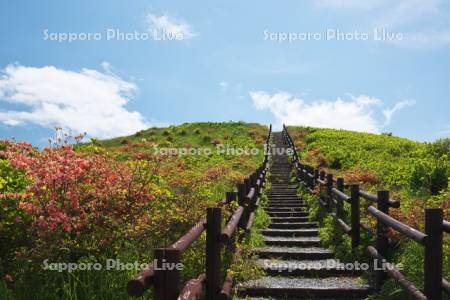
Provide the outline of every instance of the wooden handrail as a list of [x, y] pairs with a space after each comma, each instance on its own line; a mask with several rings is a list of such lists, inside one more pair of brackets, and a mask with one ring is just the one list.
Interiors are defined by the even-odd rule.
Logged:
[[[412, 283], [406, 279], [402, 273], [393, 265], [385, 261], [385, 267], [388, 274], [399, 282], [411, 296], [418, 300], [427, 300], [427, 297], [416, 287]], [[371, 256], [374, 259], [381, 261], [386, 260], [383, 256], [381, 256], [378, 252], [373, 246], [370, 246], [366, 249], [370, 257]]]
[[443, 224], [443, 229], [445, 232], [450, 233], [450, 223], [449, 221], [445, 221], [444, 219]]
[[399, 221], [380, 211], [376, 208], [370, 205], [367, 210], [371, 214], [380, 221], [384, 224], [390, 227], [412, 239], [417, 242], [423, 245], [426, 243], [427, 235], [409, 226], [404, 224]]
[[243, 206], [239, 206], [235, 211], [229, 221], [225, 228], [222, 231], [220, 238], [222, 243], [228, 243], [230, 240], [232, 236], [235, 231], [244, 211], [244, 207]]
[[169, 248], [178, 249], [182, 254], [191, 244], [191, 243], [197, 240], [205, 229], [206, 223], [206, 219], [204, 219], [200, 221], [195, 225], [183, 236], [177, 241], [170, 246]]

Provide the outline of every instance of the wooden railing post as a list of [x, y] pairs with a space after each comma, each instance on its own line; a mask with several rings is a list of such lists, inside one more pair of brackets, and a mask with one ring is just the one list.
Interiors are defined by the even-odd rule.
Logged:
[[[343, 218], [344, 212], [343, 200], [339, 197], [337, 197], [337, 202], [336, 213], [338, 218]], [[337, 178], [336, 185], [337, 189], [342, 192], [344, 192], [344, 179], [342, 178]]]
[[306, 165], [302, 164], [302, 173], [301, 171], [302, 176], [301, 174], [302, 182], [306, 185], [304, 186], [308, 186], [307, 183], [307, 178], [306, 173], [307, 173], [306, 169]]
[[319, 177], [319, 173], [320, 173], [319, 169], [314, 169], [314, 188], [317, 184], [317, 180]]
[[206, 300], [212, 300], [217, 299], [217, 295], [220, 290], [220, 274], [221, 266], [220, 257], [221, 259], [220, 250], [221, 219], [221, 208], [207, 208], [207, 215], [206, 238]]
[[426, 240], [425, 247], [424, 272], [424, 292], [428, 299], [438, 300], [442, 300], [442, 279], [443, 257], [443, 231], [442, 227], [443, 221], [443, 210], [440, 208], [431, 208], [425, 210], [425, 234], [428, 236]]
[[[319, 179], [322, 181], [324, 181], [326, 176], [326, 175], [325, 171], [320, 171], [319, 175]], [[322, 196], [321, 195], [323, 191], [322, 192], [322, 187], [323, 187], [321, 183], [320, 185], [320, 194], [318, 195]]]
[[304, 177], [305, 179], [306, 187], [310, 188], [311, 186], [311, 182], [310, 178], [311, 179], [309, 175], [310, 171], [310, 167], [307, 165], [305, 165]]
[[[247, 192], [246, 185], [247, 184], [243, 183], [238, 185], [238, 202], [239, 206], [243, 206], [245, 210], [246, 205], [245, 201], [245, 197]], [[241, 218], [239, 222], [239, 227], [241, 228], [245, 228], [247, 223], [246, 216], [246, 214], [244, 213]]]
[[319, 177], [321, 180], [325, 180], [325, 173], [326, 175], [325, 171], [320, 171], [319, 176]]
[[332, 197], [333, 179], [333, 174], [327, 174], [327, 179], [326, 183], [327, 187], [327, 207], [328, 211], [331, 211], [332, 209], [333, 198]]
[[314, 175], [314, 171], [313, 167], [309, 166], [308, 167], [308, 174], [307, 178], [308, 176], [309, 187], [311, 190], [314, 189], [314, 178], [309, 174]]
[[[387, 259], [388, 245], [388, 238], [386, 235], [386, 226], [379, 220], [377, 220], [376, 231], [376, 248], [379, 254], [383, 257]], [[378, 191], [377, 198], [378, 199], [377, 204], [377, 208], [382, 212], [389, 215], [389, 191]], [[379, 290], [386, 278], [386, 272], [382, 270], [382, 262], [377, 260], [376, 282], [376, 286]]]
[[[246, 192], [247, 194], [250, 190], [251, 186], [251, 178], [249, 177], [245, 179], [244, 178], [244, 183], [246, 187]], [[245, 194], [244, 197], [246, 196]]]
[[354, 249], [359, 245], [360, 241], [360, 214], [359, 191], [359, 185], [357, 184], [353, 184], [350, 186], [351, 192], [351, 228], [352, 248]]
[[252, 177], [250, 176], [244, 180], [244, 182], [246, 186], [246, 190], [244, 196], [244, 214], [245, 223], [244, 227], [246, 227], [248, 220], [248, 219], [250, 215], [251, 199], [248, 200], [245, 198], [250, 191], [252, 186]]
[[175, 249], [164, 248], [154, 249], [154, 262], [156, 262], [155, 275], [155, 279], [154, 300], [176, 300], [180, 291], [180, 271], [177, 267], [171, 268], [167, 268], [167, 264], [171, 264], [171, 266], [175, 266], [180, 263], [181, 254], [179, 250]]
[[236, 200], [236, 192], [226, 192], [226, 202], [229, 203], [230, 203]]

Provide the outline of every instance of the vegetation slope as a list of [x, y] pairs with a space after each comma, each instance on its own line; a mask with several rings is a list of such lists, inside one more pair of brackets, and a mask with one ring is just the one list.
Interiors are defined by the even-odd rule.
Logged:
[[[450, 139], [443, 139], [430, 143], [422, 143], [386, 134], [380, 135], [340, 130], [305, 127], [289, 127], [288, 130], [304, 163], [320, 168], [339, 177], [343, 177], [346, 183], [359, 183], [362, 189], [375, 193], [379, 190], [390, 190], [391, 198], [401, 201], [400, 209], [390, 209], [390, 214], [400, 221], [424, 232], [424, 209], [431, 207], [443, 207], [445, 219], [450, 220], [450, 192], [448, 184], [450, 173]], [[363, 233], [363, 244], [356, 254], [351, 251], [350, 240], [335, 227], [331, 217], [322, 212], [314, 199], [310, 199], [314, 217], [322, 223], [321, 236], [329, 246], [335, 248], [341, 259], [350, 261], [367, 259], [363, 254], [365, 246], [374, 244], [372, 238]], [[403, 264], [405, 276], [421, 288], [423, 283], [423, 247], [393, 231], [391, 237], [395, 242], [395, 248], [390, 255], [390, 261]], [[390, 279], [378, 295], [373, 296], [378, 299], [408, 299], [399, 284]], [[448, 235], [444, 235], [444, 276], [450, 280], [450, 240]], [[362, 202], [362, 222], [375, 226], [376, 222], [365, 210], [370, 203]], [[347, 214], [347, 224], [351, 224]]]
[[[236, 122], [222, 123], [195, 123], [165, 128], [151, 128], [126, 137], [103, 141], [94, 139], [86, 143], [81, 143], [81, 137], [76, 137], [73, 144], [69, 144], [70, 137], [60, 132], [48, 148], [40, 150], [27, 143], [4, 140], [0, 141], [0, 288], [0, 299], [127, 299], [125, 284], [138, 271], [117, 266], [110, 270], [105, 268], [107, 259], [117, 259], [123, 262], [149, 263], [152, 259], [152, 249], [169, 245], [175, 241], [205, 215], [205, 209], [223, 199], [226, 191], [230, 191], [260, 165], [263, 155], [263, 146], [268, 130], [266, 126]], [[195, 277], [203, 271], [204, 236], [183, 254], [184, 269], [183, 279]], [[97, 263], [103, 266], [100, 271], [88, 271], [58, 272], [53, 263]], [[232, 150], [239, 151], [254, 149], [260, 150], [246, 155]], [[229, 146], [228, 152], [224, 151], [222, 144]]]

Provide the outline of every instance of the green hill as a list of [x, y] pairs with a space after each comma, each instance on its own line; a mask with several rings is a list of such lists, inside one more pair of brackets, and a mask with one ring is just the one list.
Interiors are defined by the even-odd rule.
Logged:
[[431, 143], [424, 143], [412, 141], [407, 139], [384, 134], [379, 135], [341, 130], [312, 128], [308, 127], [289, 127], [289, 131], [296, 144], [303, 160], [307, 163], [330, 171], [338, 176], [342, 176], [347, 181], [356, 181], [364, 183], [366, 188], [371, 190], [382, 189], [388, 189], [393, 191], [395, 195], [406, 201], [411, 198], [419, 198], [425, 201], [439, 195], [448, 194], [448, 179], [450, 175], [450, 139], [444, 139]]
[[[206, 123], [185, 124], [163, 128], [150, 128], [129, 136], [105, 140], [94, 140], [73, 145], [64, 144], [41, 150], [37, 149], [26, 143], [0, 140], [0, 190], [2, 209], [0, 213], [0, 274], [10, 281], [0, 284], [0, 299], [122, 298], [127, 299], [124, 283], [137, 271], [76, 271], [69, 274], [43, 270], [42, 261], [47, 258], [51, 262], [103, 262], [107, 259], [115, 258], [125, 261], [149, 262], [152, 258], [152, 249], [169, 244], [176, 240], [204, 215], [206, 207], [213, 206], [247, 176], [257, 168], [263, 158], [263, 147], [268, 131], [268, 126], [240, 122]], [[420, 143], [387, 135], [377, 135], [338, 130], [297, 127], [288, 127], [304, 162], [325, 169], [345, 178], [346, 182], [361, 182], [366, 190], [390, 189], [403, 206], [395, 214], [396, 218], [417, 228], [423, 227], [423, 207], [428, 206], [446, 207], [446, 218], [449, 219], [449, 139], [429, 143]], [[204, 241], [204, 236], [184, 254], [183, 279], [191, 278], [202, 272]], [[399, 253], [401, 261], [412, 268], [421, 254], [407, 243]], [[247, 265], [243, 273], [250, 273], [254, 270]], [[230, 212], [224, 209], [224, 220]], [[446, 252], [450, 250], [446, 241]]]

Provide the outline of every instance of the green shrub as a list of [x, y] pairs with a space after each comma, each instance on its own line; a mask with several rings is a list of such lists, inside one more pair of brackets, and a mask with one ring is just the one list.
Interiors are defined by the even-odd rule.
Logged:
[[419, 159], [413, 162], [410, 178], [410, 188], [414, 191], [418, 191], [424, 189], [428, 192], [433, 195], [437, 195], [442, 190], [448, 188], [448, 178], [450, 174], [448, 164], [448, 160], [446, 155], [444, 155], [438, 159]]

